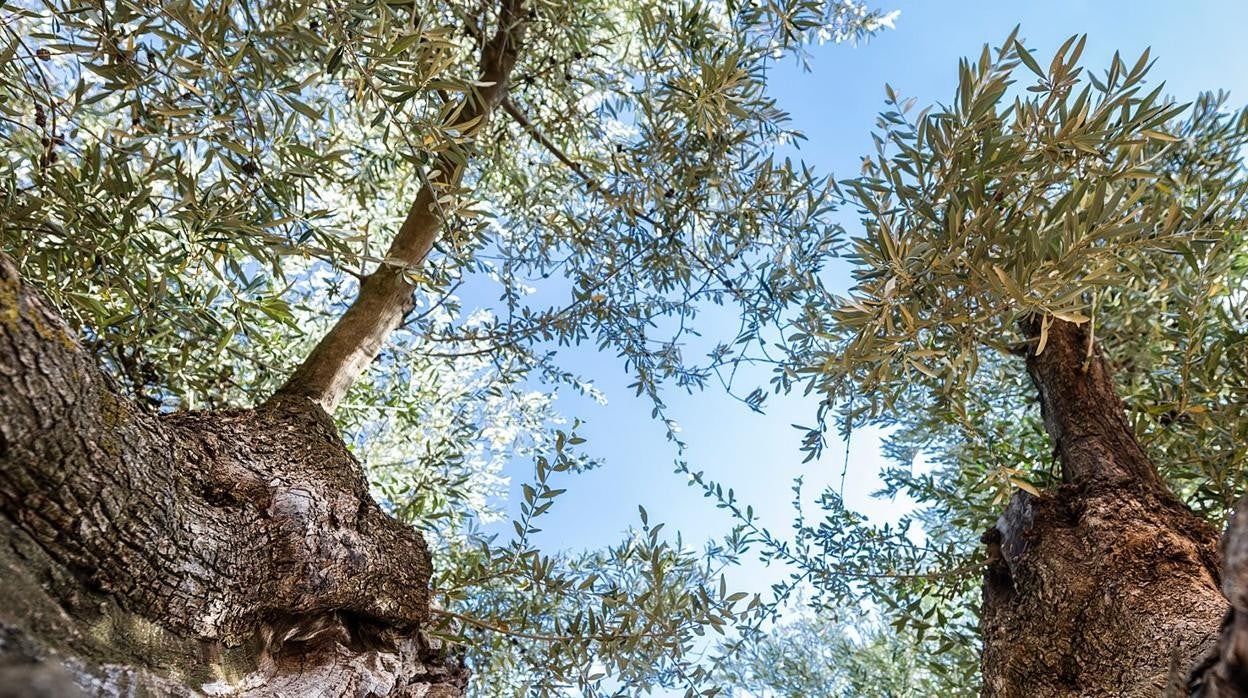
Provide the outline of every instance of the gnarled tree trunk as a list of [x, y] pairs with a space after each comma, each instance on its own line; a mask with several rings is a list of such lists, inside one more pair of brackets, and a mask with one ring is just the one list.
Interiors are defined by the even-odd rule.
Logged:
[[271, 695], [458, 696], [468, 676], [461, 662], [445, 656], [420, 631], [429, 617], [430, 555], [420, 534], [387, 516], [369, 496], [361, 467], [347, 450], [329, 417], [310, 399], [286, 396], [256, 409], [152, 416], [115, 393], [60, 319], [20, 280], [12, 262], [0, 255], [0, 578], [0, 694], [69, 696], [72, 687], [88, 695]]
[[[422, 263], [445, 223], [436, 200], [460, 181], [463, 161], [445, 154], [423, 186], [381, 265], [363, 281], [355, 301], [272, 400], [257, 409], [151, 416], [114, 392], [62, 322], [20, 279], [12, 262], [0, 254], [0, 536], [0, 576], [0, 694], [67, 696], [74, 690], [94, 695], [457, 696], [463, 691], [468, 671], [421, 632], [429, 617], [430, 556], [421, 535], [387, 516], [369, 496], [360, 465], [347, 450], [328, 415], [412, 306], [412, 285], [405, 273]], [[454, 104], [446, 119], [467, 145], [503, 100], [523, 42], [527, 13], [523, 0], [499, 0], [495, 32], [482, 38], [479, 89]]]
[[1214, 643], [1228, 604], [1219, 587], [1220, 569], [1216, 530], [1185, 507], [1165, 486], [1134, 437], [1106, 365], [1084, 327], [1056, 319], [1046, 328], [1041, 352], [1041, 319], [1023, 323], [1030, 342], [1025, 361], [1039, 394], [1044, 421], [1062, 467], [1063, 485], [1036, 498], [1020, 491], [985, 539], [990, 548], [990, 565], [983, 588], [983, 695], [1005, 698], [1184, 695], [1187, 671]]

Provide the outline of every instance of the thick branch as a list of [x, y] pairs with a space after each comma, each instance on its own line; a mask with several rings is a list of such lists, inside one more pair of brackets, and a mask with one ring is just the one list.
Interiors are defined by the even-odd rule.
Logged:
[[[439, 195], [455, 186], [463, 175], [463, 166], [446, 154], [436, 161], [433, 172], [419, 192], [380, 266], [361, 282], [359, 294], [351, 306], [323, 338], [278, 393], [312, 399], [328, 412], [332, 412], [350, 386], [380, 352], [385, 340], [411, 309], [413, 286], [406, 273], [422, 264], [441, 231], [444, 221], [438, 202]], [[503, 0], [499, 15], [499, 27], [482, 49], [480, 88], [466, 96], [454, 111], [448, 126], [470, 142], [506, 95], [509, 78], [518, 58], [524, 35], [524, 0]]]
[[1079, 485], [1108, 484], [1135, 481], [1162, 486], [1156, 470], [1143, 451], [1126, 419], [1123, 406], [1116, 392], [1111, 375], [1097, 344], [1091, 341], [1085, 326], [1054, 318], [1045, 321], [1038, 317], [1030, 317], [1021, 324], [1030, 341], [1026, 357], [1027, 369], [1038, 391], [1045, 426], [1057, 450], [1061, 462], [1064, 481]]

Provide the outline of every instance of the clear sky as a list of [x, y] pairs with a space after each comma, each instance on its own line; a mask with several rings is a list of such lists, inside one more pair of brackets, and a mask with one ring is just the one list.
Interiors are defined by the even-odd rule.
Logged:
[[[882, 109], [886, 81], [905, 97], [917, 97], [918, 107], [952, 98], [958, 58], [977, 54], [984, 43], [999, 44], [1016, 24], [1021, 24], [1020, 35], [1042, 63], [1071, 33], [1089, 34], [1082, 64], [1100, 73], [1116, 49], [1130, 62], [1147, 46], [1158, 59], [1150, 80], [1167, 82], [1167, 92], [1184, 102], [1204, 90], [1229, 89], [1233, 106], [1248, 104], [1248, 47], [1243, 36], [1248, 23], [1248, 0], [1189, 1], [1125, 0], [967, 1], [901, 0], [877, 4], [883, 10], [901, 10], [895, 26], [861, 46], [827, 45], [812, 48], [811, 73], [787, 62], [771, 73], [772, 93], [808, 138], [798, 155], [819, 170], [843, 177], [856, 175], [861, 156], [870, 151], [875, 114]], [[593, 380], [610, 401], [603, 407], [561, 390], [559, 409], [589, 421], [582, 431], [591, 452], [606, 459], [605, 468], [565, 479], [567, 490], [544, 521], [541, 543], [548, 547], [587, 548], [616, 542], [624, 529], [637, 523], [637, 505], [645, 505], [652, 520], [683, 531], [691, 544], [727, 531], [730, 520], [673, 472], [674, 447], [665, 441], [663, 426], [650, 419], [650, 404], [633, 396], [618, 359], [587, 346], [561, 351], [562, 365]], [[906, 504], [870, 499], [882, 461], [874, 434], [856, 433], [845, 458], [844, 444], [831, 446], [822, 460], [802, 465], [799, 433], [791, 423], [811, 424], [815, 408], [814, 399], [771, 397], [763, 416], [714, 389], [690, 396], [669, 392], [670, 413], [682, 426], [691, 466], [735, 489], [773, 530], [784, 531], [791, 520], [791, 480], [804, 474], [810, 495], [827, 483], [839, 483], [842, 468], [848, 463], [845, 494], [848, 505], [879, 519], [896, 517]], [[773, 572], [747, 568], [731, 579], [738, 589], [760, 590]], [[512, 510], [532, 466], [526, 462], [512, 464]], [[702, 327], [709, 337], [719, 328], [728, 338], [736, 327], [711, 325]], [[842, 220], [851, 233], [857, 232], [852, 213]]]

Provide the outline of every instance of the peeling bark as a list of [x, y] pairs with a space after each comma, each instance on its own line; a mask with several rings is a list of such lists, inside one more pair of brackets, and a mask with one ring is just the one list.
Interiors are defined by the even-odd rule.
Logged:
[[1228, 603], [1219, 590], [1220, 568], [1216, 531], [1168, 491], [1132, 433], [1105, 362], [1083, 327], [1056, 319], [1044, 330], [1044, 351], [1038, 352], [1042, 321], [1037, 318], [1023, 323], [1031, 342], [1026, 357], [1027, 369], [1037, 388], [1046, 427], [1061, 464], [1064, 485], [1037, 498], [1019, 492], [985, 539], [990, 548], [990, 565], [983, 585], [983, 695], [1003, 698], [1185, 695], [1183, 673], [1213, 643]]
[[442, 658], [420, 632], [429, 615], [430, 555], [420, 534], [387, 516], [370, 497], [360, 465], [348, 451], [326, 413], [305, 397], [281, 397], [257, 409], [151, 416], [115, 393], [60, 319], [20, 279], [11, 261], [0, 255], [0, 519], [7, 546], [0, 554], [7, 589], [0, 603], [0, 677], [25, 676], [31, 687], [65, 667], [73, 681], [91, 695], [176, 694], [248, 695], [282, 686], [293, 694], [368, 695], [453, 695], [461, 689], [467, 673], [456, 661]]

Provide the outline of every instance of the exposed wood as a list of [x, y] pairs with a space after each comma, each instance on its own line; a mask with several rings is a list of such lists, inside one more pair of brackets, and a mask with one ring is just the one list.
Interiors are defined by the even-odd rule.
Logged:
[[[413, 307], [411, 271], [420, 267], [437, 239], [445, 222], [438, 201], [440, 194], [454, 189], [463, 175], [463, 167], [448, 155], [442, 155], [437, 160], [385, 255], [385, 261], [361, 282], [357, 298], [291, 376], [278, 393], [306, 397], [331, 413], [352, 384], [380, 352], [386, 339]], [[466, 95], [454, 111], [449, 127], [458, 131], [468, 145], [474, 134], [480, 130], [506, 95], [509, 80], [523, 44], [525, 21], [524, 0], [503, 0], [499, 12], [499, 26], [482, 51], [479, 90]]]

